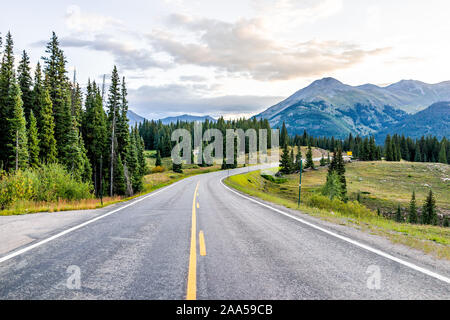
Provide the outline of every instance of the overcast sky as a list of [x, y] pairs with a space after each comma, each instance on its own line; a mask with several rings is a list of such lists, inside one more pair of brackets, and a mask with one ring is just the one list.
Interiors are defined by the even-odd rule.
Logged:
[[91, 1], [42, 0], [38, 1], [12, 1], [2, 4], [0, 27], [2, 35], [11, 30], [15, 43], [15, 53], [19, 56], [22, 49], [28, 50], [34, 64], [44, 53], [44, 46], [53, 30], [59, 35], [71, 69], [76, 68], [79, 82], [85, 84], [89, 77], [101, 83], [102, 74], [109, 74], [114, 63], [128, 80], [130, 108], [149, 119], [188, 113], [230, 117], [255, 115], [317, 79], [330, 76], [352, 85], [368, 83], [384, 85], [404, 79], [413, 79], [434, 83], [450, 79], [450, 18], [450, 2], [446, 0], [188, 0], [101, 0]]

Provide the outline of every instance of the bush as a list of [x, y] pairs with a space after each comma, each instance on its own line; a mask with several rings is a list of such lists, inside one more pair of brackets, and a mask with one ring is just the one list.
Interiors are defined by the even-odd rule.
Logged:
[[93, 198], [92, 189], [92, 185], [78, 180], [61, 165], [57, 164], [49, 164], [36, 169], [31, 169], [21, 170], [4, 175], [0, 180], [0, 205], [1, 209], [5, 209], [13, 203], [17, 201], [56, 201], [61, 199], [66, 200], [77, 200]]
[[161, 173], [165, 171], [165, 168], [162, 166], [157, 166], [153, 168], [152, 167], [151, 173]]
[[364, 216], [366, 217], [370, 216], [373, 217], [377, 215], [366, 207], [355, 201], [346, 203], [342, 201], [337, 198], [331, 199], [329, 197], [319, 194], [315, 194], [305, 199], [305, 204], [311, 207], [317, 208], [329, 211], [334, 211], [346, 216], [360, 217]]
[[277, 178], [271, 175], [261, 175], [261, 177], [271, 182], [278, 184], [282, 184], [287, 182], [289, 180], [285, 178]]

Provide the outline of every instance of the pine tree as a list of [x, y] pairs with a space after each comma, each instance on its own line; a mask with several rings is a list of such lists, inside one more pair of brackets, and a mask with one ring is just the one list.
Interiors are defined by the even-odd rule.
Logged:
[[47, 89], [44, 89], [38, 92], [34, 93], [39, 95], [35, 97], [35, 103], [39, 106], [40, 112], [39, 141], [40, 159], [42, 163], [46, 164], [49, 163], [53, 163], [57, 161], [56, 141], [54, 137], [54, 121], [52, 108], [52, 104], [49, 93]]
[[36, 119], [34, 115], [33, 110], [30, 110], [29, 120], [28, 139], [29, 162], [30, 166], [36, 169], [39, 165], [39, 154], [40, 150], [39, 147], [39, 143], [37, 123]]
[[[87, 90], [87, 94], [85, 104], [85, 114], [83, 120], [83, 139], [85, 143], [87, 151], [87, 155], [93, 168], [93, 179], [96, 194], [99, 194], [100, 188], [100, 177], [103, 177], [104, 173], [100, 169], [100, 161], [104, 159], [108, 159], [107, 136], [108, 138], [105, 110], [104, 112], [102, 98], [99, 89], [94, 82], [92, 85], [90, 81], [88, 81]], [[106, 169], [107, 165], [103, 167]]]
[[299, 145], [297, 155], [296, 154], [295, 166], [295, 170], [296, 172], [300, 172], [301, 169], [302, 171], [302, 164], [301, 166], [302, 160], [302, 155], [301, 148]]
[[339, 149], [337, 154], [336, 167], [336, 171], [339, 175], [342, 186], [342, 191], [341, 200], [342, 200], [346, 202], [348, 198], [347, 195], [347, 187], [346, 178], [345, 173], [346, 175], [345, 163], [343, 157], [342, 149]]
[[422, 223], [425, 224], [437, 225], [436, 201], [433, 194], [431, 188], [423, 206], [422, 219]]
[[57, 145], [58, 156], [62, 161], [63, 159], [71, 156], [64, 154], [64, 151], [69, 149], [66, 146], [72, 130], [71, 99], [71, 91], [69, 81], [66, 75], [66, 60], [63, 52], [60, 48], [59, 40], [54, 32], [53, 33], [50, 42], [48, 43], [46, 52], [49, 56], [43, 58], [46, 66], [45, 69], [45, 87], [48, 89], [52, 103], [55, 123], [54, 133]]
[[127, 189], [126, 180], [125, 182], [124, 168], [120, 153], [118, 155], [115, 161], [114, 170], [114, 175], [113, 194], [122, 196], [126, 194]]
[[23, 108], [27, 122], [29, 122], [30, 112], [33, 108], [33, 100], [32, 87], [31, 89], [32, 84], [32, 80], [30, 72], [30, 61], [26, 51], [23, 51], [22, 58], [19, 64], [18, 69], [18, 83], [22, 93]]
[[447, 159], [446, 148], [446, 144], [444, 139], [443, 142], [442, 141], [441, 146], [439, 154], [439, 163], [447, 164]]
[[162, 166], [162, 162], [161, 155], [160, 151], [158, 149], [157, 154], [155, 166]]
[[285, 143], [283, 149], [283, 151], [281, 156], [280, 167], [280, 171], [281, 173], [286, 175], [291, 173], [291, 167], [292, 169], [291, 163], [291, 159], [287, 143]]
[[9, 133], [10, 140], [8, 144], [8, 149], [11, 149], [10, 155], [10, 163], [12, 168], [15, 163], [15, 169], [25, 169], [28, 165], [29, 156], [28, 151], [28, 143], [26, 125], [26, 121], [23, 110], [22, 105], [21, 94], [20, 89], [18, 85], [14, 83], [11, 87], [10, 95], [14, 101], [13, 111], [12, 116], [9, 120], [10, 127], [10, 135]]
[[121, 86], [121, 92], [120, 99], [121, 99], [119, 107], [119, 112], [117, 120], [117, 145], [118, 153], [120, 153], [123, 159], [127, 152], [127, 150], [130, 146], [129, 121], [127, 117], [128, 110], [127, 91], [126, 86], [125, 79], [124, 77]]
[[137, 156], [139, 167], [141, 177], [144, 177], [147, 173], [148, 172], [147, 163], [145, 157], [145, 145], [144, 141], [140, 135], [139, 136], [139, 132], [137, 128], [135, 128], [134, 135], [135, 133], [136, 144]]
[[117, 131], [117, 122], [120, 117], [120, 108], [121, 100], [120, 85], [120, 81], [116, 65], [114, 66], [111, 78], [111, 84], [109, 89], [108, 108], [109, 109], [108, 116], [109, 123], [110, 129], [110, 170], [110, 194], [112, 197], [114, 190], [114, 180], [116, 176], [114, 166], [117, 161], [115, 161], [117, 154], [118, 149], [117, 144], [117, 139], [116, 135]]
[[387, 135], [385, 143], [385, 160], [388, 161], [394, 161], [394, 152], [392, 143], [390, 135]]
[[416, 201], [416, 196], [414, 191], [410, 202], [409, 211], [408, 221], [409, 223], [414, 224], [418, 223], [418, 219]]
[[402, 222], [404, 221], [403, 218], [401, 210], [401, 206], [399, 204], [398, 207], [395, 220], [397, 221], [395, 222]]
[[315, 169], [315, 165], [314, 165], [312, 149], [311, 144], [308, 145], [308, 150], [306, 154], [306, 163], [305, 168], [308, 168]]
[[414, 162], [422, 162], [422, 154], [421, 150], [420, 145], [419, 143], [416, 143], [416, 147], [415, 152]]
[[34, 83], [33, 89], [32, 92], [32, 102], [31, 106], [37, 121], [37, 127], [41, 129], [41, 117], [40, 119], [41, 114], [42, 100], [44, 88], [44, 84], [42, 80], [42, 74], [41, 67], [40, 63], [38, 63], [35, 70]]
[[323, 167], [327, 165], [327, 162], [323, 155], [322, 156], [322, 157], [320, 161], [320, 166]]
[[449, 217], [446, 215], [444, 218], [443, 223], [443, 227], [449, 227], [450, 225]]
[[11, 154], [12, 150], [8, 145], [11, 141], [10, 133], [11, 135], [10, 120], [15, 104], [14, 97], [10, 96], [11, 91], [15, 84], [14, 58], [13, 47], [14, 46], [11, 34], [8, 31], [5, 41], [6, 41], [0, 68], [0, 168], [7, 168], [12, 166], [8, 164], [9, 160], [15, 155]]

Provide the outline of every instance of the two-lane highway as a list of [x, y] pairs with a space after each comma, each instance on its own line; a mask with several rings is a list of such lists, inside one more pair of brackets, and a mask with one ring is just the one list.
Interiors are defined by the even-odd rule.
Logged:
[[[61, 234], [54, 235], [44, 243], [36, 243], [0, 257], [0, 299], [436, 299], [450, 299], [450, 284], [445, 270], [431, 270], [431, 267], [391, 255], [387, 252], [379, 252], [368, 244], [354, 241], [334, 232], [328, 232], [306, 221], [298, 220], [230, 190], [221, 181], [229, 172], [224, 171], [189, 178], [151, 195], [123, 205], [121, 209]], [[71, 265], [79, 271], [80, 289], [69, 287], [74, 274], [66, 271]], [[233, 174], [249, 169], [232, 170]], [[371, 287], [367, 282], [377, 284]]]

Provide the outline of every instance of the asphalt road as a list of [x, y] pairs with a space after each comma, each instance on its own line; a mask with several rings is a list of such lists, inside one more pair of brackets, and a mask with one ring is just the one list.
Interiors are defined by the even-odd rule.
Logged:
[[[189, 178], [160, 191], [156, 194], [122, 205], [122, 209], [63, 234], [49, 234], [50, 239], [29, 249], [29, 245], [0, 257], [0, 299], [205, 299], [450, 299], [450, 285], [446, 274], [415, 261], [398, 261], [377, 252], [336, 236], [333, 230], [329, 233], [280, 213], [229, 190], [220, 182], [229, 172], [219, 172]], [[440, 280], [428, 271], [443, 275]]]

